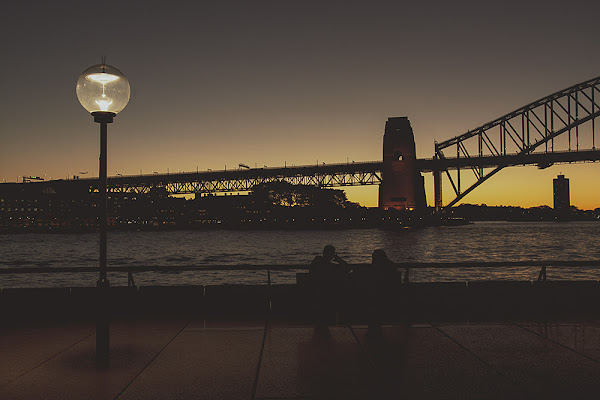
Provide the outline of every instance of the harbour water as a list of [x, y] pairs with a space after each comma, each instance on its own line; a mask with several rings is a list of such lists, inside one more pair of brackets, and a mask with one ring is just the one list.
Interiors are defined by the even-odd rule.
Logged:
[[[253, 231], [146, 231], [110, 232], [108, 236], [108, 265], [112, 267], [151, 266], [171, 267], [176, 266], [267, 265], [309, 264], [326, 244], [333, 244], [341, 257], [351, 264], [370, 263], [370, 255], [374, 249], [383, 248], [392, 260], [398, 262], [461, 262], [566, 260], [571, 261], [600, 260], [600, 223], [596, 222], [477, 222], [466, 226], [431, 227], [397, 232], [375, 229], [296, 231], [261, 230]], [[94, 234], [0, 234], [0, 268], [45, 267], [90, 267], [90, 273], [0, 274], [0, 288], [19, 287], [70, 287], [95, 285], [98, 265], [98, 236]], [[237, 283], [258, 284], [266, 282], [266, 271], [208, 271], [176, 271], [136, 273], [134, 277], [137, 285], [188, 285]], [[427, 269], [411, 271], [411, 281], [456, 281], [490, 279], [531, 280], [537, 278], [539, 267], [505, 267], [501, 268], [485, 268]], [[548, 279], [600, 279], [600, 267], [548, 271]], [[272, 283], [294, 283], [295, 271], [271, 272]], [[109, 278], [113, 285], [127, 285], [127, 274], [110, 273]]]

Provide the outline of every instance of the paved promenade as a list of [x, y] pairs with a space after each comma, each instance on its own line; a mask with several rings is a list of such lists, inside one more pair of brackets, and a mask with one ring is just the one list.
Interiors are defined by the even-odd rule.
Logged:
[[315, 335], [310, 325], [301, 323], [230, 320], [226, 321], [175, 319], [143, 319], [131, 321], [113, 321], [111, 328], [111, 359], [109, 368], [98, 370], [95, 365], [95, 324], [87, 322], [0, 329], [0, 399], [255, 399], [368, 398], [480, 399], [485, 398], [592, 398], [600, 394], [600, 321], [557, 323], [409, 324], [385, 326], [383, 339], [375, 341], [368, 340], [365, 326], [333, 326], [330, 337]]

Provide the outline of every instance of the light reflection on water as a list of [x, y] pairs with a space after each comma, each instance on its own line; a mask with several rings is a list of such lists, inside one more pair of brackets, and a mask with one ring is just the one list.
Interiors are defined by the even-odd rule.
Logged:
[[[375, 229], [328, 231], [175, 231], [149, 232], [110, 232], [108, 236], [108, 265], [121, 267], [136, 266], [196, 266], [258, 264], [278, 265], [310, 263], [313, 257], [321, 252], [324, 244], [333, 244], [341, 257], [350, 263], [369, 263], [372, 250], [383, 248], [392, 260], [399, 262], [444, 262], [574, 260], [599, 260], [600, 222], [539, 223], [479, 222], [468, 226], [435, 227], [397, 232]], [[81, 266], [97, 269], [98, 260], [98, 238], [96, 234], [21, 234], [17, 235], [0, 235], [0, 268], [37, 266], [44, 267]], [[218, 271], [190, 272], [138, 272], [134, 277], [138, 285], [222, 284], [229, 283], [266, 283], [266, 271]], [[534, 280], [539, 272], [538, 268], [512, 267], [513, 268], [414, 270], [410, 273], [411, 281], [452, 280], [456, 281], [490, 279]], [[94, 286], [97, 273], [92, 273], [0, 275], [0, 287], [79, 286]], [[562, 270], [548, 270], [548, 279], [600, 279], [598, 267]], [[292, 272], [271, 272], [272, 283], [293, 283], [296, 275]], [[113, 285], [127, 285], [126, 274], [112, 273], [109, 277]]]

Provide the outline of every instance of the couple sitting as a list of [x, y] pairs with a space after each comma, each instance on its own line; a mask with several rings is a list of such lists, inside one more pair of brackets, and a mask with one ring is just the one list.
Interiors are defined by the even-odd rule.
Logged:
[[[366, 310], [369, 329], [369, 336], [374, 337], [381, 336], [381, 321], [383, 317], [383, 312], [389, 304], [389, 297], [393, 291], [393, 287], [398, 280], [398, 276], [395, 264], [389, 259], [384, 251], [380, 249], [375, 250], [372, 255], [372, 264], [368, 267], [351, 268], [346, 262], [337, 255], [334, 246], [328, 245], [324, 248], [322, 256], [316, 256], [309, 267], [309, 274], [312, 282], [315, 311], [316, 331], [328, 333], [327, 324], [328, 317], [333, 309], [338, 310], [346, 308], [347, 304], [357, 300], [361, 303], [357, 305]], [[359, 291], [351, 298], [347, 296], [349, 287]]]
[[[337, 254], [334, 246], [330, 245], [325, 245], [322, 256], [316, 256], [313, 260], [309, 268], [309, 272], [313, 278], [317, 279], [321, 278], [326, 280], [339, 279], [350, 273], [351, 269], [347, 262], [340, 258]], [[366, 274], [378, 276], [379, 275], [383, 276], [397, 271], [393, 262], [387, 256], [383, 250], [377, 249], [372, 254], [372, 268], [352, 271], [354, 275], [357, 273], [361, 275]]]

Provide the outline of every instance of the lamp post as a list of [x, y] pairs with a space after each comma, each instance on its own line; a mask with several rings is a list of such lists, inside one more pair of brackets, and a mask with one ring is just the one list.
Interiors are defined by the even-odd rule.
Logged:
[[96, 362], [98, 366], [107, 366], [109, 358], [109, 320], [106, 305], [108, 298], [109, 282], [107, 278], [107, 129], [107, 123], [112, 123], [115, 116], [124, 109], [130, 98], [130, 87], [127, 78], [116, 68], [105, 63], [104, 58], [101, 64], [95, 65], [88, 68], [80, 75], [77, 82], [76, 91], [79, 102], [94, 117], [94, 121], [100, 124], [99, 190], [99, 214], [100, 242], [99, 279], [97, 283], [97, 305], [96, 344]]

